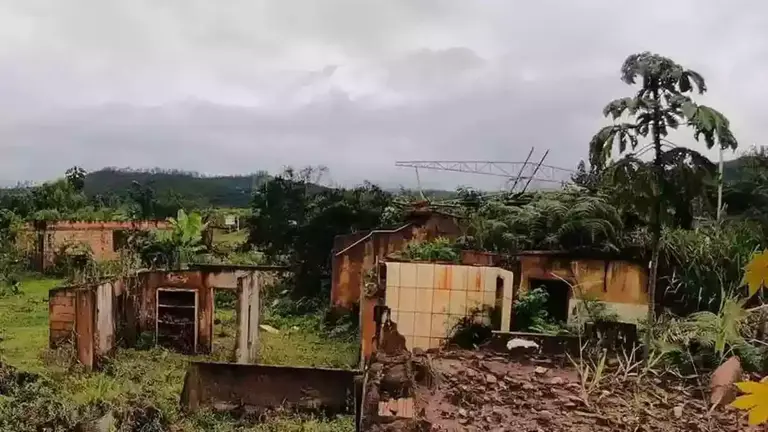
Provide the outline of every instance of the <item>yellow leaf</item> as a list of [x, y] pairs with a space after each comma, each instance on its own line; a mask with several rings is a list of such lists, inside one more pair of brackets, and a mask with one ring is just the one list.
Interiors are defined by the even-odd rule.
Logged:
[[762, 424], [768, 421], [768, 382], [740, 382], [735, 385], [745, 394], [738, 397], [735, 401], [731, 403], [732, 407], [742, 410], [749, 410], [749, 425], [756, 425]]
[[743, 278], [742, 283], [748, 286], [750, 296], [751, 296], [758, 292], [765, 284], [768, 279], [768, 249], [762, 252], [756, 253], [745, 267], [745, 272]]

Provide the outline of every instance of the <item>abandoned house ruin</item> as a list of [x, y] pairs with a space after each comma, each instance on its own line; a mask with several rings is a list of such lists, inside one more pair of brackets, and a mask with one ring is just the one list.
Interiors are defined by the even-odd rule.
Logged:
[[54, 347], [71, 342], [76, 349], [78, 360], [87, 367], [97, 367], [102, 359], [119, 346], [133, 347], [141, 337], [151, 337], [156, 344], [190, 354], [204, 354], [212, 352], [214, 313], [214, 290], [230, 290], [236, 292], [237, 298], [236, 312], [238, 324], [234, 358], [243, 363], [254, 362], [258, 347], [259, 289], [271, 274], [285, 272], [283, 267], [257, 266], [200, 266], [181, 271], [143, 271], [133, 276], [95, 284], [57, 288], [49, 291], [49, 346]]
[[99, 222], [73, 221], [75, 222], [60, 221], [56, 222], [39, 221], [34, 223], [27, 224], [22, 230], [19, 237], [19, 247], [28, 256], [32, 270], [45, 271], [55, 264], [56, 256], [68, 247], [82, 245], [89, 248], [94, 259], [98, 261], [105, 261], [118, 259], [120, 250], [125, 244], [131, 231], [141, 230], [170, 229], [167, 221], [143, 221], [121, 222], [117, 221]]
[[407, 215], [407, 223], [395, 229], [380, 229], [336, 236], [332, 253], [332, 270], [331, 305], [335, 308], [350, 310], [359, 302], [364, 276], [375, 267], [377, 259], [381, 259], [395, 252], [403, 250], [409, 242], [431, 240], [439, 237], [454, 238], [462, 234], [456, 217], [448, 214], [418, 206]]
[[355, 413], [357, 370], [265, 365], [258, 364], [260, 308], [260, 295], [264, 286], [287, 273], [284, 267], [262, 266], [198, 265], [182, 271], [143, 271], [133, 276], [96, 284], [57, 288], [49, 291], [49, 310], [50, 344], [52, 348], [71, 343], [75, 348], [77, 359], [87, 368], [98, 368], [105, 358], [121, 347], [135, 347], [140, 338], [147, 338], [155, 344], [191, 355], [211, 353], [214, 333], [215, 290], [226, 290], [236, 293], [235, 314], [238, 325], [229, 362], [199, 361], [189, 362], [180, 399], [183, 409], [192, 412], [204, 408], [227, 410], [244, 406], [257, 410], [285, 408], [314, 411], [321, 409], [328, 413]]

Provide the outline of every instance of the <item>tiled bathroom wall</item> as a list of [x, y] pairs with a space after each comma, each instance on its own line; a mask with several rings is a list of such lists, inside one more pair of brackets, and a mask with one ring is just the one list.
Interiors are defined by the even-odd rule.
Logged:
[[474, 310], [483, 306], [495, 306], [498, 300], [502, 306], [501, 329], [508, 329], [511, 311], [513, 279], [513, 273], [499, 268], [443, 264], [392, 262], [387, 262], [386, 267], [386, 305], [391, 309], [391, 319], [397, 324], [399, 333], [405, 337], [408, 349], [419, 348], [426, 349], [439, 347], [450, 334], [461, 318], [471, 315]]

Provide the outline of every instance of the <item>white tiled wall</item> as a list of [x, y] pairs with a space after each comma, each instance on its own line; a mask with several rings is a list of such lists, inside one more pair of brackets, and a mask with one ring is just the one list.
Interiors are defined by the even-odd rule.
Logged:
[[406, 339], [408, 348], [436, 348], [449, 336], [453, 328], [460, 319], [471, 314], [473, 310], [482, 306], [494, 306], [496, 301], [496, 284], [497, 276], [503, 277], [502, 329], [508, 329], [511, 311], [513, 276], [511, 272], [495, 267], [488, 267], [419, 263], [393, 263], [387, 263], [386, 304], [392, 311], [391, 319], [398, 324], [398, 330]]

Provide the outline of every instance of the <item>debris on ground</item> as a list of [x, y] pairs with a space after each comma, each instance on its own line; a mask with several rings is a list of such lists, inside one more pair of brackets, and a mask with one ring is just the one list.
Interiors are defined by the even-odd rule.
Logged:
[[458, 350], [441, 352], [431, 350], [412, 354], [408, 353], [397, 356], [380, 356], [372, 366], [366, 391], [364, 431], [402, 431], [406, 430], [445, 431], [587, 432], [596, 431], [711, 431], [744, 430], [747, 421], [737, 410], [722, 406], [710, 413], [708, 390], [698, 381], [685, 381], [679, 378], [650, 375], [646, 378], [606, 372], [595, 387], [583, 384], [576, 369], [566, 361], [550, 359], [531, 359], [525, 360], [491, 352]]
[[713, 408], [719, 406], [727, 405], [735, 399], [736, 393], [735, 383], [741, 381], [742, 369], [738, 357], [733, 356], [717, 368], [712, 375], [710, 383], [710, 402]]
[[546, 367], [514, 361], [509, 358], [490, 353], [461, 351], [444, 353], [430, 359], [435, 373], [441, 377], [440, 383], [432, 388], [416, 385], [416, 411], [423, 410], [423, 420], [430, 423], [433, 431], [557, 431], [708, 431], [741, 430], [747, 425], [738, 411], [724, 407], [708, 415], [709, 408], [704, 391], [697, 391], [694, 384], [671, 379], [650, 378], [641, 384], [636, 379], [607, 375], [597, 390], [586, 395], [577, 372], [569, 365], [559, 365], [554, 362]]
[[272, 334], [279, 334], [280, 332], [279, 330], [269, 325], [265, 324], [260, 324], [259, 327], [260, 329]]

